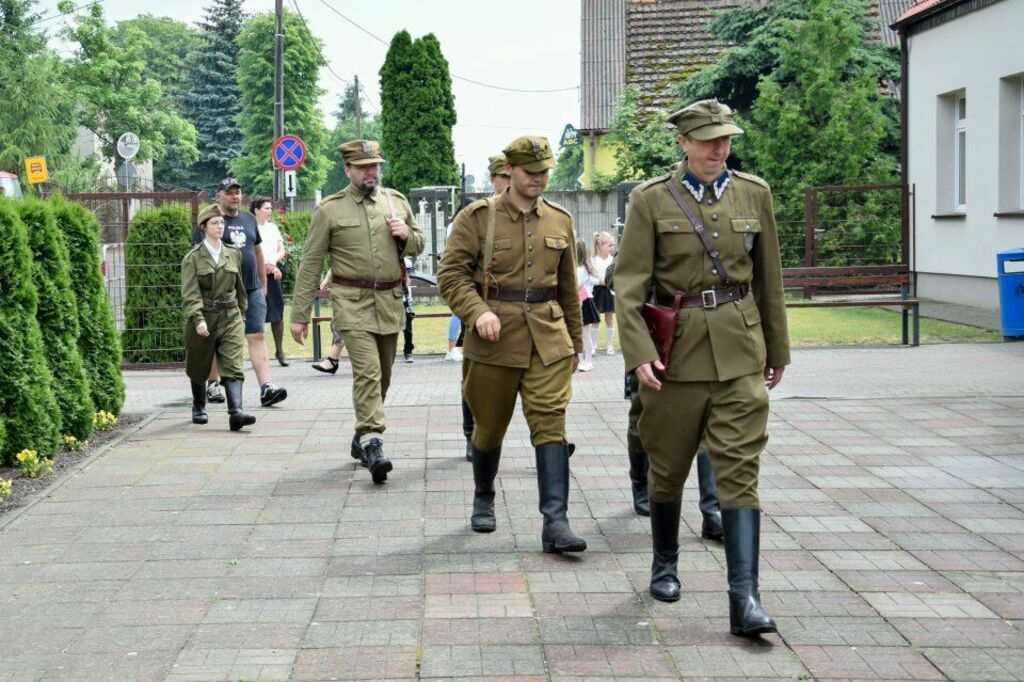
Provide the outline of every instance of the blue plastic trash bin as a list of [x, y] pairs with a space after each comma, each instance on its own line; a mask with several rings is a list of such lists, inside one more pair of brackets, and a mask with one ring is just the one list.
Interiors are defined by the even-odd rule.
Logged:
[[1002, 329], [1004, 337], [1024, 337], [1024, 248], [1016, 248], [997, 253], [997, 268], [1000, 299], [1000, 306]]

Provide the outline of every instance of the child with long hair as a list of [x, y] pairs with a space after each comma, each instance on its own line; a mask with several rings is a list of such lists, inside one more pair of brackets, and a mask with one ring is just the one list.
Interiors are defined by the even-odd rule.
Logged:
[[577, 280], [579, 284], [579, 292], [584, 328], [583, 332], [584, 352], [578, 367], [578, 371], [585, 372], [593, 369], [593, 356], [595, 351], [598, 331], [597, 326], [600, 320], [593, 296], [594, 286], [597, 282], [596, 272], [588, 255], [586, 242], [579, 238], [576, 243], [577, 267]]
[[[592, 262], [597, 282], [592, 293], [597, 311], [605, 316], [607, 355], [614, 355], [614, 296], [605, 282], [605, 273], [613, 258], [613, 252], [615, 248], [615, 238], [608, 232], [599, 232], [594, 235], [593, 246], [593, 258]], [[595, 326], [594, 336], [596, 349], [597, 330]]]

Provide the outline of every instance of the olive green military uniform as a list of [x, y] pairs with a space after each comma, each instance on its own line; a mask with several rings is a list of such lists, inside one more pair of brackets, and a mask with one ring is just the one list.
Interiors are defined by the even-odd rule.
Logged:
[[666, 186], [670, 181], [682, 188], [683, 199], [699, 215], [733, 283], [750, 285], [750, 293], [740, 300], [709, 308], [682, 308], [666, 380], [659, 392], [640, 387], [643, 412], [638, 431], [650, 459], [650, 493], [653, 500], [676, 497], [684, 483], [705, 426], [723, 508], [757, 506], [758, 457], [767, 441], [768, 395], [763, 383], [763, 369], [789, 365], [789, 348], [778, 241], [769, 187], [761, 178], [730, 170], [717, 186], [702, 187], [700, 203], [681, 182], [688, 169], [684, 161], [673, 173], [657, 177], [633, 190], [615, 276], [623, 350], [628, 370], [659, 358], [639, 311], [652, 285], [667, 296], [679, 290], [688, 296], [724, 286], [690, 221], [676, 203]]
[[506, 162], [505, 154], [499, 154], [488, 157], [488, 164], [489, 174], [491, 178], [504, 173], [504, 166]]
[[[356, 434], [383, 433], [386, 427], [383, 405], [390, 383], [398, 336], [405, 323], [399, 259], [404, 256], [415, 257], [422, 251], [424, 242], [407, 199], [396, 191], [379, 187], [364, 195], [351, 185], [324, 199], [313, 214], [293, 296], [291, 322], [309, 324], [311, 306], [321, 278], [320, 268], [325, 255], [329, 257], [333, 284], [330, 289], [333, 315], [332, 329], [343, 337], [353, 369], [353, 402], [356, 415]], [[365, 151], [345, 151], [352, 143], [341, 146], [347, 163], [368, 162], [379, 163], [377, 143], [366, 143]], [[387, 222], [393, 206], [395, 218], [403, 219], [409, 227], [409, 238], [403, 243], [392, 238]]]
[[[530, 213], [522, 213], [509, 201], [507, 193], [495, 198], [495, 232], [490, 287], [503, 291], [558, 288], [557, 299], [543, 302], [484, 300], [480, 289], [483, 278], [482, 261], [488, 216], [488, 199], [468, 205], [455, 219], [438, 274], [440, 292], [467, 329], [463, 349], [466, 364], [465, 395], [475, 419], [474, 444], [479, 448], [489, 450], [500, 446], [514, 410], [517, 393], [522, 396], [524, 413], [531, 430], [532, 443], [565, 442], [565, 410], [571, 394], [572, 359], [582, 346], [582, 319], [578, 303], [573, 246], [575, 239], [572, 217], [563, 208], [540, 197]], [[487, 311], [497, 314], [501, 324], [499, 341], [491, 342], [481, 338], [475, 327], [476, 320]]]
[[[575, 234], [571, 214], [540, 196], [528, 212], [520, 211], [511, 201], [514, 185], [501, 195], [469, 205], [456, 217], [438, 274], [439, 290], [452, 310], [467, 325], [464, 346], [464, 395], [475, 420], [471, 446], [475, 490], [471, 522], [474, 532], [492, 532], [496, 526], [494, 510], [495, 486], [502, 444], [518, 395], [522, 397], [523, 412], [530, 429], [538, 474], [539, 508], [544, 520], [541, 541], [544, 552], [577, 552], [586, 550], [586, 542], [572, 533], [567, 518], [570, 446], [566, 438], [565, 413], [571, 394], [571, 377], [576, 354], [582, 350], [582, 317], [578, 299], [574, 255]], [[541, 137], [520, 137], [503, 150], [508, 164], [531, 174], [545, 173], [556, 164], [549, 142]], [[482, 338], [476, 327], [479, 317], [492, 312], [501, 324], [497, 342]], [[485, 254], [493, 249], [489, 266]], [[494, 239], [488, 244], [489, 225]]]
[[[247, 298], [241, 274], [241, 252], [223, 243], [219, 261], [215, 262], [203, 241], [191, 248], [181, 262], [182, 296], [185, 321], [186, 372], [192, 382], [205, 386], [215, 356], [218, 363], [221, 379], [225, 381], [243, 381], [244, 316], [247, 305]], [[207, 325], [209, 336], [203, 337], [196, 334], [196, 325], [204, 321]], [[216, 305], [237, 301], [234, 307]]]

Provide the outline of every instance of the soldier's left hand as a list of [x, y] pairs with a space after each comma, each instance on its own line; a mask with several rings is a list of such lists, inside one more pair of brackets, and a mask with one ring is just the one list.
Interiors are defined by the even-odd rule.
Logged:
[[308, 334], [308, 325], [300, 323], [292, 323], [290, 331], [293, 338], [299, 345], [302, 345]]
[[402, 241], [407, 241], [409, 234], [409, 230], [408, 226], [403, 220], [396, 218], [390, 218], [387, 221], [391, 236]]
[[781, 382], [785, 367], [777, 367], [775, 368], [765, 368], [764, 373], [765, 384], [767, 389], [770, 390], [776, 387]]

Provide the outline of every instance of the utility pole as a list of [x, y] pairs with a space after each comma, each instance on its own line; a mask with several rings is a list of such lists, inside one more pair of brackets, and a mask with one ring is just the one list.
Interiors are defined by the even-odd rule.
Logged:
[[[274, 110], [274, 123], [275, 139], [284, 134], [284, 69], [283, 0], [275, 0], [275, 57]], [[284, 175], [282, 170], [275, 168], [274, 174], [273, 197], [275, 203], [284, 200]]]
[[357, 140], [362, 138], [361, 122], [362, 120], [361, 101], [361, 94], [358, 75], [354, 75], [354, 80], [355, 94], [356, 98], [355, 103], [355, 127]]

